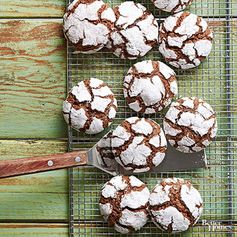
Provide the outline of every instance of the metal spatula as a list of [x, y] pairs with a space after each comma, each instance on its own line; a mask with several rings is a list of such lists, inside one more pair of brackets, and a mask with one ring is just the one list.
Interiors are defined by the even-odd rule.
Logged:
[[[78, 166], [87, 165], [91, 165], [96, 167], [112, 175], [123, 174], [127, 175], [133, 173], [130, 171], [125, 171], [121, 166], [116, 163], [114, 172], [101, 165], [100, 159], [98, 155], [97, 148], [97, 144], [87, 151], [77, 151], [61, 154], [57, 154], [45, 156], [41, 156], [29, 158], [18, 159], [14, 160], [6, 160], [0, 161], [0, 178], [15, 176], [46, 171], [59, 169]], [[152, 170], [152, 172], [166, 172], [171, 171], [192, 170], [198, 168], [206, 168], [206, 159], [204, 151], [196, 153], [188, 154], [182, 153], [176, 150], [172, 147], [168, 146], [167, 152], [165, 158], [161, 164], [157, 167]]]

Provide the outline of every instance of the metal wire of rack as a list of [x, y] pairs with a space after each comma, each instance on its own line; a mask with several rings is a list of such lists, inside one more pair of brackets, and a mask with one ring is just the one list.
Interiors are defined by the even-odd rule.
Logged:
[[[209, 102], [217, 113], [219, 129], [217, 138], [206, 150], [208, 161], [208, 169], [200, 169], [189, 172], [151, 173], [136, 175], [142, 180], [146, 182], [151, 189], [161, 178], [174, 176], [190, 179], [201, 193], [204, 200], [204, 212], [197, 225], [186, 232], [176, 236], [237, 236], [237, 161], [235, 157], [237, 153], [237, 92], [235, 88], [237, 88], [237, 2], [233, 0], [196, 0], [187, 10], [205, 18], [214, 31], [214, 42], [211, 54], [208, 59], [197, 68], [190, 70], [176, 70], [179, 86], [179, 97], [186, 96], [198, 96]], [[100, 215], [98, 208], [99, 193], [103, 184], [110, 179], [109, 175], [89, 166], [81, 168], [74, 168], [69, 170], [70, 188], [70, 236], [97, 236], [121, 236], [104, 222]], [[136, 114], [129, 109], [124, 100], [122, 92], [122, 80], [128, 69], [136, 61], [121, 60], [115, 56], [103, 50], [93, 55], [73, 54], [73, 48], [68, 44], [67, 51], [67, 74], [68, 90], [79, 81], [92, 77], [96, 77], [105, 81], [112, 89], [118, 101], [119, 109], [117, 116], [113, 123], [112, 128], [117, 126], [122, 120]], [[68, 132], [69, 150], [86, 149], [93, 146], [103, 135], [91, 136], [79, 133], [69, 128]], [[129, 235], [131, 236], [168, 236], [168, 234], [161, 232], [150, 222], [140, 231]], [[160, 11], [154, 7], [150, 0], [140, 0], [139, 2], [148, 8], [157, 18], [158, 22], [162, 21], [168, 14]], [[156, 47], [138, 62], [145, 59], [163, 60]], [[150, 117], [161, 124], [165, 112]], [[106, 1], [113, 6], [119, 4], [122, 0]]]

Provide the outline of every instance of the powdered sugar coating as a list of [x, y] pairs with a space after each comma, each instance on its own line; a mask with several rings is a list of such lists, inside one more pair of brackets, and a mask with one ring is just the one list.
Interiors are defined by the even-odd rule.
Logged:
[[114, 226], [116, 231], [125, 234], [129, 233], [129, 232], [138, 230], [143, 227], [146, 223], [148, 219], [148, 201], [150, 193], [148, 189], [145, 184], [134, 176], [115, 176], [103, 186], [101, 194], [100, 204], [100, 211], [103, 218], [107, 221], [110, 226]]
[[127, 170], [131, 170], [134, 172], [144, 172], [148, 171], [152, 168], [159, 165], [165, 157], [165, 152], [167, 148], [167, 144], [165, 136], [163, 131], [161, 127], [151, 119], [140, 118], [136, 117], [132, 117], [127, 119], [123, 122], [113, 131], [111, 140], [112, 150], [116, 161]]
[[75, 53], [93, 53], [101, 49], [107, 44], [108, 40], [108, 36], [113, 27], [115, 19], [115, 15], [112, 9], [107, 6], [102, 0], [91, 0], [87, 1], [83, 0], [74, 0], [68, 7], [66, 12], [64, 16], [64, 32], [66, 37], [75, 47]]
[[172, 103], [170, 108], [167, 113], [164, 120], [164, 130], [167, 138], [171, 145], [175, 147], [179, 151], [187, 153], [191, 153], [200, 151], [210, 144], [212, 140], [213, 140], [217, 133], [217, 123], [216, 116], [214, 111], [209, 104], [200, 99], [195, 97], [187, 98], [189, 97], [184, 97]]
[[190, 182], [179, 178], [169, 178], [162, 180], [161, 184], [157, 184], [151, 193], [149, 200], [149, 208], [151, 217], [153, 222], [161, 229], [168, 232], [173, 233], [181, 232], [185, 231], [196, 223], [200, 217], [203, 209], [203, 201], [200, 194], [197, 189], [194, 188]]
[[175, 72], [169, 67], [162, 62], [156, 61], [146, 60], [135, 64], [129, 69], [127, 74], [124, 79], [123, 90], [125, 98], [130, 108], [137, 112], [141, 113], [150, 114], [160, 111], [166, 107], [170, 104], [172, 99], [178, 92], [177, 79], [176, 81]]
[[167, 12], [176, 13], [183, 10], [192, 3], [192, 0], [152, 0], [152, 1], [156, 7], [162, 10]]
[[202, 18], [194, 14], [187, 12], [180, 12], [165, 19], [165, 21], [161, 24], [159, 34], [159, 44], [160, 42], [159, 50], [167, 62], [174, 67], [184, 69], [188, 69], [196, 67], [210, 54], [212, 46], [213, 33], [208, 26], [206, 21]]
[[72, 88], [63, 104], [63, 114], [66, 122], [73, 128], [78, 131], [82, 131], [88, 134], [95, 134], [101, 132], [105, 128], [109, 126], [116, 114], [117, 106], [117, 102], [112, 92], [106, 84], [102, 81], [95, 78], [91, 78], [90, 80], [85, 80], [81, 82], [77, 85]]
[[158, 25], [154, 17], [145, 7], [138, 3], [134, 3], [133, 1], [127, 1], [114, 8], [115, 16], [116, 14], [115, 29], [111, 32], [107, 46], [115, 55], [123, 59], [135, 59], [138, 57], [142, 57], [156, 45], [158, 41]]

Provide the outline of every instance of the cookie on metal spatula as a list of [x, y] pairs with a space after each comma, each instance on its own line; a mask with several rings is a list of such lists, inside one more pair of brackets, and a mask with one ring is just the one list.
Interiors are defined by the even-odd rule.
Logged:
[[112, 151], [114, 155], [116, 161], [126, 170], [137, 173], [140, 172], [146, 172], [157, 166], [162, 162], [165, 157], [165, 153], [167, 148], [167, 142], [163, 131], [161, 127], [154, 121], [150, 119], [141, 118], [135, 117], [130, 117], [122, 122], [117, 128], [113, 131], [111, 141]]

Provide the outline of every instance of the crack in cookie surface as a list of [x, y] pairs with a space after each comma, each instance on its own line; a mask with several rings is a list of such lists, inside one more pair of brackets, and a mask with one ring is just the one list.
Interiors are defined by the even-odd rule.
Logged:
[[176, 95], [178, 91], [177, 82], [174, 71], [162, 62], [149, 60], [136, 63], [130, 68], [127, 74], [124, 79], [123, 89], [125, 98], [130, 108], [139, 113], [152, 114], [160, 111], [166, 107], [171, 103], [172, 98]]
[[116, 176], [104, 185], [101, 193], [101, 197], [99, 202], [101, 214], [110, 226], [115, 226], [115, 229], [119, 232], [125, 234], [135, 230], [138, 230], [145, 225], [148, 219], [148, 201], [150, 193], [146, 185], [140, 180], [133, 176]]
[[114, 26], [115, 16], [113, 10], [109, 8], [107, 4], [100, 0], [91, 0], [87, 1], [81, 0], [74, 0], [68, 7], [64, 16], [64, 33], [67, 39], [74, 45], [75, 49], [74, 53], [80, 53], [78, 52], [87, 53], [93, 53], [101, 49], [107, 44], [108, 40], [108, 36], [110, 32]]
[[159, 32], [159, 44], [160, 42], [159, 50], [167, 62], [176, 68], [187, 69], [196, 67], [210, 54], [212, 46], [213, 33], [208, 26], [206, 21], [202, 18], [194, 14], [187, 12], [181, 12], [176, 14], [165, 19], [165, 21], [161, 24]]
[[63, 112], [66, 122], [76, 130], [85, 132], [89, 134], [95, 134], [100, 132], [104, 130], [104, 128], [108, 127], [116, 115], [117, 107], [117, 102], [112, 92], [106, 84], [102, 81], [95, 78], [91, 78], [90, 80], [85, 80], [78, 83], [78, 85], [73, 87], [69, 93], [67, 98], [63, 104]]
[[[138, 57], [144, 56], [146, 53], [152, 49], [152, 47], [156, 45], [158, 41], [158, 24], [153, 16], [145, 7], [138, 3], [135, 3], [131, 1], [127, 1], [114, 8], [115, 16], [116, 16], [115, 27], [110, 34], [109, 41], [107, 47], [117, 56], [123, 59], [135, 59]], [[133, 14], [130, 13], [133, 12]]]
[[153, 120], [149, 119], [134, 117], [132, 117], [127, 119], [123, 122], [113, 131], [111, 140], [112, 150], [116, 161], [127, 170], [131, 170], [134, 172], [144, 172], [148, 171], [152, 168], [159, 165], [163, 160], [165, 156], [165, 152], [167, 148], [167, 143], [162, 128], [156, 123]]
[[171, 233], [178, 232], [186, 231], [189, 227], [195, 224], [199, 218], [202, 212], [203, 206], [203, 202], [199, 192], [192, 186], [191, 182], [181, 179], [173, 178], [169, 178], [163, 180], [160, 184], [156, 185], [156, 186], [151, 193], [149, 200], [149, 208], [150, 214], [154, 223], [161, 229]]
[[217, 133], [217, 122], [216, 115], [214, 111], [210, 105], [204, 101], [198, 98], [194, 97], [184, 97], [172, 103], [170, 108], [167, 113], [164, 119], [164, 130], [167, 138], [171, 145], [177, 149], [182, 152], [189, 153], [196, 152], [200, 151], [210, 144], [215, 137]]

